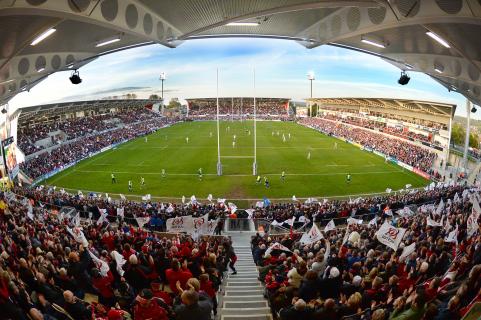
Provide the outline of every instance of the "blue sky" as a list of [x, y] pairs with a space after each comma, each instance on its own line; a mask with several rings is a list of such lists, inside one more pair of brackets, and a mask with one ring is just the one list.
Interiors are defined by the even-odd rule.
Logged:
[[158, 45], [137, 48], [108, 55], [100, 58], [80, 69], [80, 74], [83, 80], [82, 84], [75, 86], [68, 81], [69, 73], [64, 72], [52, 75], [27, 93], [22, 93], [10, 101], [10, 106], [15, 108], [25, 106], [61, 101], [86, 100], [132, 92], [136, 92], [139, 97], [147, 97], [154, 92], [160, 94], [159, 74], [166, 71], [165, 94], [166, 99], [177, 97], [181, 99], [196, 97], [214, 97], [216, 93], [216, 70], [219, 69], [219, 96], [250, 96], [254, 95], [253, 82], [253, 70], [256, 69], [256, 95], [267, 97], [282, 97], [300, 100], [309, 96], [309, 84], [306, 73], [313, 71], [316, 77], [313, 92], [314, 97], [390, 97], [428, 100], [458, 104], [457, 114], [465, 115], [465, 98], [458, 94], [450, 92], [426, 75], [412, 72], [410, 83], [406, 86], [397, 85], [400, 70], [376, 57], [348, 50], [328, 46], [324, 46], [309, 50], [294, 42], [282, 40], [250, 39], [210, 39], [185, 42], [176, 49], [171, 49]]

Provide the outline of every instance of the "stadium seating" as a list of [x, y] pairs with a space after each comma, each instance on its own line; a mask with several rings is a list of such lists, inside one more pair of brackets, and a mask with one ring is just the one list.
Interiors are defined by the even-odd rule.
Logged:
[[[404, 319], [407, 315], [416, 314], [411, 319], [419, 319], [434, 314], [441, 319], [460, 319], [481, 296], [481, 237], [478, 230], [468, 234], [472, 222], [467, 221], [473, 206], [470, 199], [477, 196], [477, 188], [440, 184], [422, 190], [387, 196], [345, 201], [314, 201], [277, 204], [253, 209], [252, 217], [280, 221], [293, 217], [305, 221], [308, 230], [314, 221], [321, 231], [330, 219], [336, 216], [336, 228], [325, 233], [325, 238], [306, 245], [299, 243], [297, 234], [255, 236], [252, 240], [252, 252], [265, 288], [271, 310], [282, 319], [293, 319], [301, 316], [307, 319], [359, 319], [363, 314], [369, 319]], [[156, 314], [157, 319], [173, 319], [173, 311], [184, 314], [178, 297], [183, 289], [193, 287], [203, 308], [199, 308], [199, 317], [210, 318], [209, 311], [215, 306], [214, 297], [221, 284], [228, 263], [235, 254], [228, 239], [221, 237], [193, 241], [190, 237], [178, 236], [168, 239], [166, 234], [158, 234], [148, 230], [157, 226], [154, 217], [164, 222], [167, 218], [182, 215], [200, 216], [209, 212], [209, 219], [228, 216], [222, 203], [205, 205], [191, 204], [171, 206], [152, 202], [113, 201], [93, 195], [71, 194], [50, 188], [25, 189], [18, 187], [13, 191], [0, 194], [1, 275], [0, 284], [2, 291], [0, 306], [5, 318], [20, 319], [50, 317], [57, 319], [90, 319], [93, 313], [97, 319], [122, 319], [117, 316], [127, 311], [137, 319], [146, 319], [145, 314]], [[394, 215], [392, 225], [407, 229], [403, 245], [397, 250], [390, 249], [375, 239], [375, 230]], [[72, 206], [84, 214], [81, 230], [75, 217], [61, 215], [63, 206]], [[151, 216], [151, 222], [142, 230], [130, 223], [140, 216]], [[371, 223], [348, 223], [347, 217], [360, 218]], [[285, 247], [265, 252], [276, 240]], [[103, 210], [108, 213], [108, 218], [96, 224]], [[415, 249], [408, 254], [402, 254], [414, 243]], [[117, 208], [123, 208], [124, 216], [117, 216]], [[433, 226], [429, 219], [441, 225]], [[409, 212], [405, 206], [412, 208], [418, 208]]]
[[339, 122], [321, 118], [305, 118], [298, 123], [312, 127], [326, 134], [350, 140], [358, 143], [365, 147], [378, 151], [425, 172], [432, 173], [432, 166], [436, 155], [432, 151], [398, 139], [391, 139], [384, 135], [366, 130], [362, 128], [355, 127], [351, 127], [345, 124]]

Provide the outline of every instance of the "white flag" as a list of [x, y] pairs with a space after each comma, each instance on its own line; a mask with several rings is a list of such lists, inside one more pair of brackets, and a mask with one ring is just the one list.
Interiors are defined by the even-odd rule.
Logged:
[[322, 234], [315, 223], [314, 223], [309, 232], [303, 234], [300, 240], [300, 243], [304, 245], [313, 243], [323, 239], [323, 235]]
[[435, 212], [433, 212], [437, 215], [441, 215], [442, 212], [444, 208], [444, 202], [442, 198], [441, 197], [440, 203], [439, 201], [438, 207], [437, 207]]
[[226, 200], [227, 199], [222, 198], [218, 198], [217, 201], [219, 203], [224, 204]]
[[434, 220], [428, 215], [426, 219], [427, 219], [427, 224], [428, 226], [437, 227], [441, 227], [443, 226], [442, 222], [437, 222]]
[[248, 219], [252, 219], [252, 217], [255, 211], [254, 209], [246, 209], [245, 211], [248, 215]]
[[288, 252], [292, 252], [288, 248], [277, 242], [276, 242], [270, 246], [265, 252], [265, 256], [266, 255], [270, 254], [273, 250], [280, 250]]
[[402, 228], [398, 228], [391, 226], [386, 220], [380, 228], [376, 233], [377, 240], [383, 244], [393, 249], [393, 250], [397, 250], [398, 247], [407, 229]]
[[113, 252], [112, 250], [112, 254], [116, 263], [116, 269], [120, 276], [123, 276], [124, 274], [123, 266], [126, 262], [125, 258], [118, 252], [114, 250]]
[[77, 242], [81, 244], [85, 247], [88, 247], [88, 242], [83, 233], [83, 231], [79, 228], [78, 227], [71, 229], [67, 227], [67, 230]]
[[350, 227], [346, 227], [346, 231], [344, 236], [343, 238], [342, 245], [344, 245], [348, 240], [350, 235], [349, 228]]
[[144, 196], [142, 196], [142, 200], [145, 201], [150, 201], [151, 199], [151, 194], [147, 194]]
[[174, 209], [172, 204], [170, 203], [167, 209], [166, 210], [167, 213], [170, 213], [174, 212]]
[[100, 271], [100, 273], [102, 276], [103, 277], [107, 276], [108, 271], [110, 270], [108, 264], [104, 261], [100, 259], [94, 254], [89, 250], [88, 251], [93, 261], [96, 266]]
[[407, 246], [404, 247], [401, 256], [399, 257], [399, 261], [402, 262], [408, 257], [415, 251], [416, 244], [414, 241], [411, 245]]
[[27, 207], [28, 205], [27, 211], [27, 215], [30, 220], [34, 220], [33, 211], [33, 207], [30, 201], [28, 199], [27, 202]]
[[326, 233], [332, 230], [335, 230], [335, 223], [333, 219], [331, 219], [325, 227], [324, 230], [325, 234]]
[[126, 199], [125, 195], [121, 194], [120, 193], [120, 197], [122, 201], [125, 201]]
[[459, 196], [457, 192], [456, 191], [453, 201], [456, 203], [461, 203], [460, 197]]
[[229, 202], [228, 205], [228, 209], [229, 209], [231, 213], [235, 213], [237, 210], [237, 206], [233, 203]]
[[292, 227], [293, 226], [296, 219], [296, 217], [294, 216], [291, 218], [286, 220], [281, 224], [287, 224]]
[[124, 208], [122, 207], [118, 207], [117, 210], [117, 216], [124, 218]]
[[185, 204], [185, 199], [186, 199], [184, 195], [182, 197], [182, 203]]
[[447, 235], [444, 240], [445, 242], [452, 243], [452, 242], [457, 243], [458, 226], [456, 224], [456, 228]]
[[361, 225], [363, 222], [363, 220], [361, 219], [356, 219], [351, 217], [347, 219], [347, 222], [348, 226], [353, 224], [357, 224]]
[[195, 195], [192, 195], [190, 198], [192, 204], [198, 203], [197, 202]]
[[140, 228], [142, 229], [144, 225], [150, 221], [150, 217], [135, 217], [135, 219]]
[[100, 215], [99, 219], [98, 219], [96, 224], [98, 225], [102, 225], [104, 221], [106, 221], [108, 214], [106, 209], [101, 209], [99, 208]]
[[368, 225], [369, 227], [374, 226], [378, 227], [377, 226], [377, 217], [374, 217], [373, 219], [369, 221]]
[[479, 228], [479, 226], [477, 222], [478, 216], [473, 207], [473, 211], [467, 220], [467, 233], [469, 237], [473, 236]]
[[261, 208], [265, 207], [264, 206], [264, 202], [262, 201], [257, 201], [256, 203], [256, 207]]
[[292, 196], [292, 201], [296, 201], [294, 202], [298, 201], [295, 195]]
[[405, 187], [407, 189], [411, 188], [413, 186], [410, 184], [406, 184]]
[[481, 210], [480, 205], [476, 196], [473, 196], [472, 199], [473, 206], [472, 207], [472, 213], [474, 213], [477, 219], [481, 214]]
[[391, 193], [392, 191], [392, 189], [390, 188], [388, 188], [384, 191], [387, 193]]
[[212, 194], [209, 194], [207, 198], [208, 201], [211, 202], [212, 202], [213, 198]]

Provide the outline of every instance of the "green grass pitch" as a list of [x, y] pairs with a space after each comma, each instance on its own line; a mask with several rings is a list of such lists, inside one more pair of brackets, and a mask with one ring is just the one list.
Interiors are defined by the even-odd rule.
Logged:
[[[221, 159], [223, 167], [223, 176], [216, 176], [217, 150], [216, 122], [212, 121], [180, 123], [158, 131], [148, 136], [147, 143], [144, 136], [88, 159], [48, 179], [46, 184], [68, 189], [99, 192], [137, 196], [149, 194], [153, 197], [180, 198], [184, 195], [188, 198], [192, 195], [204, 200], [211, 193], [215, 198], [240, 199], [289, 199], [295, 194], [298, 198], [315, 197], [319, 198], [384, 192], [388, 188], [399, 190], [409, 183], [414, 187], [426, 186], [428, 181], [394, 164], [386, 163], [383, 158], [331, 137], [321, 134], [314, 130], [289, 122], [257, 121], [257, 152], [258, 172], [263, 177], [267, 175], [271, 188], [256, 184], [252, 171], [254, 138], [252, 121], [223, 121], [220, 125]], [[200, 167], [204, 171], [203, 181], [199, 180], [197, 172]], [[133, 181], [133, 191], [129, 193], [127, 184], [129, 179]], [[111, 172], [116, 176], [117, 184], [111, 184]], [[350, 184], [346, 182], [347, 172], [353, 176]], [[286, 173], [285, 182], [280, 179], [282, 170]], [[144, 189], [140, 185], [141, 177], [145, 178]], [[161, 177], [161, 169], [166, 170], [166, 178]], [[231, 145], [236, 134], [236, 145]], [[339, 147], [334, 149], [335, 142]]]

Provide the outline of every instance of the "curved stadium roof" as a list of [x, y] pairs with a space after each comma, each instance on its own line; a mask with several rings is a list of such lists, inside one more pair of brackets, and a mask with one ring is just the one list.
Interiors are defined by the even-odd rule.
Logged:
[[[99, 56], [123, 49], [150, 44], [158, 44], [174, 48], [191, 39], [223, 37], [259, 37], [289, 39], [296, 41], [307, 48], [312, 48], [326, 44], [365, 52], [376, 55], [402, 69], [422, 72], [427, 74], [450, 90], [459, 92], [477, 104], [481, 104], [481, 0], [340, 0], [336, 1], [320, 0], [165, 0], [161, 1], [143, 0], [0, 0], [0, 104], [6, 102], [22, 90], [28, 90], [53, 72], [79, 68]], [[56, 31], [47, 38], [35, 45], [30, 45], [37, 37], [53, 27]], [[103, 46], [98, 45], [110, 40], [110, 44]]]

